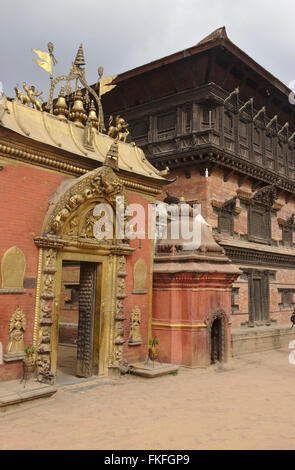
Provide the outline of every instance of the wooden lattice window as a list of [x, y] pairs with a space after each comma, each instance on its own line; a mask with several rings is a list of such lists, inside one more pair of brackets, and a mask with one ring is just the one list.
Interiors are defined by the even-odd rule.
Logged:
[[256, 241], [260, 241], [269, 242], [271, 238], [271, 214], [270, 209], [262, 206], [257, 205], [253, 205], [249, 207], [248, 218], [248, 224], [249, 236]]
[[281, 159], [285, 158], [284, 157], [284, 148], [282, 143], [280, 141], [278, 144], [278, 157]]
[[216, 111], [215, 109], [205, 108], [203, 110], [203, 124], [210, 127], [214, 127], [215, 120], [216, 118]]
[[279, 305], [280, 307], [287, 308], [292, 308], [294, 304], [293, 303], [293, 298], [294, 290], [292, 289], [278, 289], [279, 294], [281, 294], [281, 302]]
[[224, 131], [229, 134], [232, 134], [233, 126], [233, 119], [230, 113], [229, 112], [225, 112], [224, 115]]
[[145, 121], [137, 121], [139, 122], [134, 122], [131, 127], [131, 132], [132, 138], [136, 138], [143, 137], [147, 136], [148, 132], [148, 123]]
[[265, 138], [265, 146], [266, 150], [270, 151], [271, 153], [272, 149], [272, 136], [268, 135], [266, 135]]
[[259, 129], [255, 127], [254, 130], [253, 135], [253, 139], [254, 143], [256, 146], [260, 146], [261, 144], [261, 133]]
[[242, 121], [240, 121], [239, 124], [239, 134], [240, 138], [244, 141], [247, 141], [248, 137], [248, 126], [246, 122]]
[[235, 303], [236, 299], [236, 297], [239, 293], [239, 289], [238, 287], [234, 287], [232, 288], [231, 303], [231, 309], [232, 313], [233, 313], [239, 310], [239, 305]]
[[185, 113], [185, 129], [188, 133], [191, 129], [192, 117], [192, 109], [190, 108], [186, 108]]
[[158, 132], [162, 132], [175, 130], [176, 124], [176, 112], [171, 112], [157, 117], [157, 124]]
[[232, 235], [233, 233], [233, 223], [234, 225], [233, 218], [233, 214], [227, 213], [229, 212], [220, 211], [218, 217], [218, 231], [225, 234]]
[[293, 227], [286, 225], [287, 226], [282, 226], [282, 239], [283, 245], [293, 246]]

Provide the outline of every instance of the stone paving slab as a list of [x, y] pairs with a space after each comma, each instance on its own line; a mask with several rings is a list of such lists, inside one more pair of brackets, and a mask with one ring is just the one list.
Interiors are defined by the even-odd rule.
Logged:
[[18, 380], [11, 380], [13, 381], [1, 382], [0, 385], [0, 411], [4, 411], [8, 406], [18, 404], [27, 401], [40, 398], [48, 397], [52, 395], [57, 391], [57, 387], [53, 385], [42, 384], [36, 380], [30, 380], [25, 383]]
[[161, 363], [155, 362], [153, 363], [137, 363], [131, 364], [131, 368], [130, 372], [133, 374], [148, 378], [158, 377], [176, 372], [179, 370], [179, 366], [167, 363]]

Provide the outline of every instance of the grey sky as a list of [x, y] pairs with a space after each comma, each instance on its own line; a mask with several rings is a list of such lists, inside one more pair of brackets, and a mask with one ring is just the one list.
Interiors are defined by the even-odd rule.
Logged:
[[54, 53], [59, 63], [54, 69], [54, 75], [68, 73], [71, 62], [75, 57], [79, 44], [83, 43], [86, 62], [87, 78], [89, 83], [97, 82], [97, 69], [100, 64], [104, 66], [104, 76], [114, 75], [193, 45], [218, 27], [226, 26], [229, 38], [244, 51], [287, 85], [295, 77], [294, 54], [294, 38], [295, 4], [294, 0], [212, 0], [114, 0], [107, 2], [103, 0], [46, 0], [1, 0], [0, 5], [0, 56], [1, 62], [0, 79], [3, 83], [6, 94], [14, 96], [13, 86], [24, 81], [43, 91], [46, 99], [49, 85], [49, 75], [31, 60], [36, 57], [31, 48], [47, 51], [47, 41], [53, 41], [55, 48]]

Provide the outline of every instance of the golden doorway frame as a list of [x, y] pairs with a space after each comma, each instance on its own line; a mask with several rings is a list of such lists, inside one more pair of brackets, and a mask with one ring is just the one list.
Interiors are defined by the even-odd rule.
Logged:
[[45, 219], [41, 236], [35, 238], [35, 243], [39, 248], [39, 259], [34, 327], [33, 344], [36, 348], [38, 380], [45, 383], [54, 383], [56, 374], [58, 335], [58, 323], [60, 307], [60, 300], [62, 269], [62, 263], [67, 260], [100, 263], [102, 267], [101, 284], [101, 319], [99, 355], [99, 375], [107, 375], [112, 371], [118, 371], [122, 359], [124, 339], [124, 311], [126, 267], [126, 257], [135, 250], [130, 247], [128, 239], [117, 239], [97, 240], [94, 236], [93, 230], [95, 221], [93, 209], [97, 203], [108, 203], [115, 213], [116, 196], [122, 196], [125, 208], [129, 203], [122, 183], [113, 170], [109, 166], [104, 166], [87, 174], [72, 182], [54, 197]]

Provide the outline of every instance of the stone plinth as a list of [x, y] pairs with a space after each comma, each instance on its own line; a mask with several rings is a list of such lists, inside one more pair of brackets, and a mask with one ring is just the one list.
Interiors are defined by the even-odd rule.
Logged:
[[[167, 231], [168, 235], [167, 240], [161, 240], [158, 246], [154, 264], [153, 287], [153, 310], [152, 335], [160, 338], [160, 357], [161, 361], [192, 367], [207, 367], [211, 362], [213, 354], [213, 360], [226, 361], [230, 358], [231, 336], [230, 320], [231, 310], [231, 293], [232, 285], [240, 273], [239, 269], [232, 265], [230, 261], [225, 255], [224, 249], [216, 243], [212, 235], [211, 228], [199, 214], [201, 241], [200, 246], [189, 250], [184, 248], [190, 245], [181, 239], [173, 240], [169, 237], [169, 222]], [[188, 217], [192, 218], [191, 212]]]

